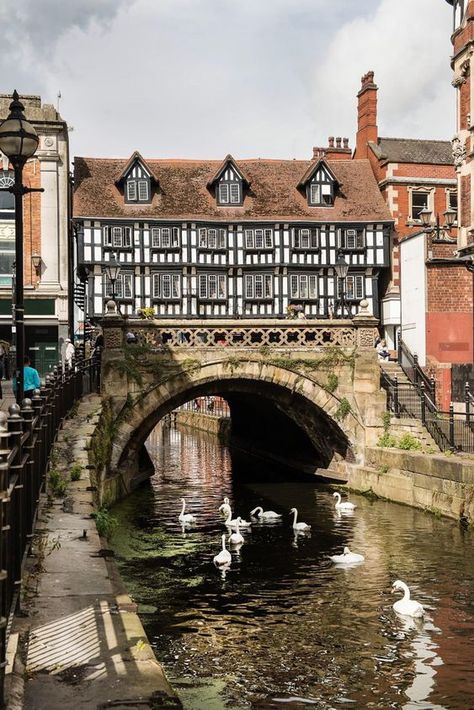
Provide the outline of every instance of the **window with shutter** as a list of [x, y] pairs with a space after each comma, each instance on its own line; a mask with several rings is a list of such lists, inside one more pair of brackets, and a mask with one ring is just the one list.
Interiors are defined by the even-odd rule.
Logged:
[[111, 228], [108, 226], [104, 226], [102, 231], [103, 237], [103, 245], [106, 246], [112, 246], [112, 241]]
[[148, 201], [149, 197], [149, 184], [147, 180], [139, 180], [138, 183], [138, 201]]
[[123, 246], [126, 247], [130, 247], [132, 244], [132, 228], [130, 227], [123, 227]]
[[230, 202], [233, 204], [238, 204], [241, 202], [240, 191], [240, 184], [236, 183], [231, 183], [230, 186]]
[[224, 183], [220, 183], [218, 188], [219, 202], [221, 204], [228, 204], [229, 202], [229, 185]]
[[137, 182], [134, 180], [130, 180], [126, 182], [127, 195], [127, 199], [130, 201], [136, 201], [137, 199]]
[[112, 230], [112, 246], [117, 247], [121, 247], [122, 245], [122, 227], [113, 227]]

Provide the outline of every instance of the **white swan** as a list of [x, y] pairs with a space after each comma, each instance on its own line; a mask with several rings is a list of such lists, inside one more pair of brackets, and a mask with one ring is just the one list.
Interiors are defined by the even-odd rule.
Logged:
[[347, 545], [344, 550], [342, 555], [336, 555], [330, 556], [330, 559], [337, 564], [350, 564], [364, 561], [365, 557], [363, 555], [356, 553], [352, 553]]
[[293, 514], [294, 516], [293, 525], [293, 529], [296, 531], [300, 531], [302, 532], [310, 530], [311, 526], [303, 522], [301, 522], [297, 523], [297, 516], [298, 512], [296, 508], [292, 508], [290, 511], [290, 515]]
[[216, 566], [226, 565], [230, 564], [232, 558], [231, 553], [227, 550], [225, 544], [226, 536], [224, 533], [222, 536], [222, 549], [220, 553], [213, 557], [213, 561]]
[[250, 512], [250, 516], [255, 515], [259, 519], [265, 521], [277, 520], [281, 519], [282, 515], [270, 510], [271, 511], [263, 511], [263, 508], [260, 506], [258, 506]]
[[184, 524], [190, 524], [196, 522], [196, 519], [194, 515], [185, 513], [185, 508], [186, 504], [184, 498], [181, 498], [182, 504], [182, 510], [178, 518], [179, 522], [183, 525]]
[[356, 507], [356, 505], [352, 503], [348, 502], [341, 502], [341, 496], [339, 492], [334, 492], [332, 497], [337, 497], [337, 501], [335, 505], [336, 510], [350, 511], [354, 510]]
[[421, 618], [424, 614], [424, 608], [419, 602], [410, 599], [410, 591], [407, 585], [402, 580], [396, 580], [392, 586], [392, 594], [396, 591], [403, 591], [404, 595], [403, 598], [394, 603], [393, 606], [394, 611], [401, 615], [414, 617], [415, 618]]
[[228, 497], [224, 497], [224, 503], [220, 505], [219, 510], [224, 517], [227, 517], [230, 509], [230, 502]]
[[227, 518], [224, 522], [225, 525], [232, 528], [236, 528], [238, 524], [242, 528], [246, 528], [251, 527], [251, 523], [247, 521], [240, 518], [232, 519], [232, 512], [230, 506], [228, 506], [227, 514]]
[[239, 545], [243, 543], [244, 543], [244, 538], [241, 534], [239, 530], [241, 519], [239, 516], [237, 519], [236, 530], [236, 532], [232, 532], [229, 536], [228, 542], [233, 545]]

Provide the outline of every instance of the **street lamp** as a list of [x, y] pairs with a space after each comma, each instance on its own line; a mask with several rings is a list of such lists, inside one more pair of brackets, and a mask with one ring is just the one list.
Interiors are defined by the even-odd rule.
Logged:
[[24, 385], [24, 378], [23, 374], [25, 347], [24, 304], [23, 203], [23, 195], [32, 192], [42, 192], [42, 188], [29, 188], [22, 184], [23, 169], [28, 159], [32, 157], [37, 149], [39, 141], [38, 136], [34, 128], [25, 118], [23, 105], [20, 101], [16, 89], [13, 93], [9, 116], [0, 124], [0, 151], [8, 157], [14, 170], [14, 185], [6, 189], [15, 195], [15, 285], [14, 294], [15, 306], [14, 315], [16, 334], [16, 402], [21, 405], [23, 399]]
[[345, 297], [345, 281], [348, 273], [349, 265], [346, 261], [341, 251], [339, 251], [337, 257], [335, 265], [335, 270], [337, 278], [341, 281], [341, 316], [344, 317]]
[[425, 207], [419, 214], [423, 226], [423, 230], [428, 233], [435, 232], [435, 238], [441, 241], [444, 237], [445, 231], [447, 229], [449, 238], [449, 233], [457, 217], [457, 213], [453, 209], [448, 209], [443, 213], [445, 218], [445, 223], [441, 229], [440, 225], [439, 214], [436, 215], [436, 224], [433, 226], [431, 222], [432, 216], [432, 211]]
[[110, 254], [110, 259], [107, 263], [104, 268], [106, 275], [111, 284], [112, 288], [112, 299], [115, 303], [116, 296], [115, 291], [115, 286], [121, 267], [114, 253]]

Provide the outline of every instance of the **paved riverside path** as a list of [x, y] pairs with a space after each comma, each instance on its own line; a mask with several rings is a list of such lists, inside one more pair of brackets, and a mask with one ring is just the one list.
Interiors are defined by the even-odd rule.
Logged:
[[[19, 650], [11, 684], [13, 690], [8, 708], [23, 708], [27, 710], [88, 710], [144, 708], [181, 707], [166, 679], [150, 647], [132, 601], [123, 590], [114, 562], [98, 554], [106, 544], [98, 535], [94, 520], [90, 515], [94, 508], [87, 468], [87, 447], [100, 411], [100, 398], [95, 394], [82, 399], [77, 417], [66, 421], [56, 444], [61, 456], [56, 468], [68, 471], [71, 459], [84, 467], [80, 481], [70, 482], [66, 499], [53, 499], [52, 504], [44, 501], [38, 520], [35, 543], [33, 547], [36, 557], [29, 560], [23, 582], [24, 595], [22, 609], [28, 616], [15, 619], [13, 631], [19, 634]], [[23, 704], [15, 697], [24, 677]]]

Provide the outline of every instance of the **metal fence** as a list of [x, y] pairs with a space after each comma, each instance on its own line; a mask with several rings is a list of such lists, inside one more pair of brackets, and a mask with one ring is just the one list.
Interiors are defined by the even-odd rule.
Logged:
[[74, 363], [71, 368], [55, 367], [52, 373], [46, 376], [44, 386], [37, 390], [31, 400], [25, 398], [21, 407], [15, 403], [10, 406], [8, 412], [0, 412], [0, 481], [1, 485], [0, 532], [0, 690], [2, 707], [7, 639], [13, 616], [18, 607], [24, 560], [31, 544], [40, 496], [45, 486], [46, 476], [51, 449], [64, 420], [74, 403], [84, 395], [97, 390], [98, 361], [90, 359]]
[[441, 450], [462, 451], [468, 453], [474, 453], [474, 399], [466, 382], [465, 412], [455, 412], [452, 403], [447, 411], [439, 410], [436, 406], [433, 396], [426, 391], [423, 379], [418, 385], [410, 383], [399, 383], [397, 377], [391, 378], [386, 372], [382, 372], [381, 383], [387, 393], [387, 409], [397, 417], [415, 418], [420, 420]]
[[226, 417], [230, 417], [230, 410], [227, 401], [218, 396], [203, 396], [187, 402], [178, 408], [178, 410], [185, 411], [190, 411], [220, 418]]

